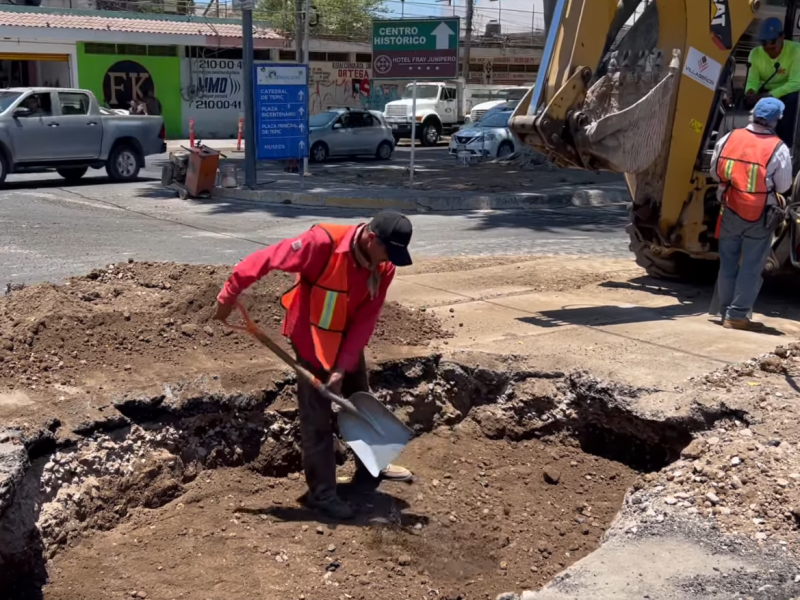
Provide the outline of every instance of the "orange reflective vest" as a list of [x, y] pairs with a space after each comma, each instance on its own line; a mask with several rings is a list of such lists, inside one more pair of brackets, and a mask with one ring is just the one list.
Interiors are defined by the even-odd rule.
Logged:
[[[310, 288], [310, 314], [311, 334], [317, 359], [328, 372], [334, 368], [345, 332], [348, 318], [348, 272], [350, 257], [349, 253], [336, 253], [335, 250], [352, 226], [331, 224], [320, 224], [315, 226], [321, 228], [331, 238], [333, 250], [323, 271], [315, 282], [305, 282]], [[282, 296], [281, 304], [287, 311], [296, 298], [299, 284], [304, 283], [299, 275], [297, 281], [293, 287]]]
[[737, 129], [732, 132], [721, 150], [717, 165], [717, 174], [721, 182], [728, 184], [723, 197], [724, 205], [744, 220], [750, 222], [758, 221], [762, 217], [769, 193], [773, 191], [767, 188], [767, 166], [782, 142], [774, 133], [762, 134], [745, 129]]

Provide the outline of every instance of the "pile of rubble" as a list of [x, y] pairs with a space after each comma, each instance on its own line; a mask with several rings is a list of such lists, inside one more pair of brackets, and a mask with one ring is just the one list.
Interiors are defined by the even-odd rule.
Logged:
[[659, 472], [644, 476], [639, 490], [630, 495], [628, 503], [637, 504], [652, 518], [663, 522], [665, 512], [677, 511], [715, 519], [721, 531], [750, 537], [761, 542], [777, 542], [783, 545], [800, 540], [800, 445], [796, 436], [797, 419], [793, 418], [795, 399], [769, 381], [774, 375], [786, 376], [800, 371], [800, 344], [794, 343], [758, 359], [729, 366], [703, 378], [702, 385], [724, 389], [740, 397], [749, 391], [754, 397], [753, 410], [740, 418], [717, 422], [715, 428], [697, 435], [683, 450], [680, 459]]

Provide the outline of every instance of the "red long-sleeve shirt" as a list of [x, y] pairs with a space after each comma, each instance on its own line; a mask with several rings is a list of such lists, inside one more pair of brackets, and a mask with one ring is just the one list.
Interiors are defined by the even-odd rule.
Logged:
[[[351, 372], [356, 369], [360, 353], [366, 346], [372, 334], [396, 268], [390, 265], [381, 277], [379, 289], [374, 298], [370, 298], [368, 287], [369, 271], [359, 266], [351, 254], [351, 245], [358, 226], [353, 226], [336, 248], [326, 233], [320, 228], [313, 228], [294, 238], [288, 239], [249, 255], [235, 266], [232, 274], [217, 297], [220, 304], [233, 305], [238, 296], [254, 283], [274, 270], [300, 274], [304, 280], [312, 282], [317, 280], [325, 268], [331, 252], [348, 254], [348, 324], [337, 362], [337, 368]], [[295, 301], [288, 312], [283, 324], [283, 334], [289, 337], [302, 358], [318, 368], [322, 368], [315, 355], [310, 326], [310, 286], [301, 285]]]

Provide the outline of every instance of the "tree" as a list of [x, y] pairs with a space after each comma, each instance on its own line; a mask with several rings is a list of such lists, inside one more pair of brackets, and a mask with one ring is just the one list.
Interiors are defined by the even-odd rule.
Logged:
[[[324, 35], [341, 36], [349, 38], [362, 38], [370, 36], [372, 19], [386, 13], [385, 0], [312, 0], [312, 13], [311, 17], [312, 35]], [[290, 33], [295, 30], [294, 10], [295, 0], [257, 0], [254, 18], [272, 23], [279, 30]]]

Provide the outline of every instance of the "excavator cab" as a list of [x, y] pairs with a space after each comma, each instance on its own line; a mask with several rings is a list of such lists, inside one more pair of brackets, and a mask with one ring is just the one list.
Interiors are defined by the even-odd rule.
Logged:
[[[631, 195], [630, 248], [639, 263], [653, 276], [672, 278], [692, 277], [713, 270], [718, 256], [715, 229], [720, 209], [716, 182], [709, 172], [714, 143], [732, 129], [747, 125], [751, 108], [744, 99], [750, 51], [759, 44], [756, 33], [761, 19], [778, 16], [784, 24], [785, 40], [800, 41], [800, 0], [556, 0], [537, 83], [519, 104], [510, 121], [510, 129], [527, 145], [545, 154], [562, 167], [623, 173]], [[791, 195], [789, 217], [776, 233], [766, 273], [770, 274], [798, 269], [798, 220], [795, 202], [800, 202], [800, 184], [796, 181]], [[800, 163], [799, 115], [795, 115], [795, 136], [791, 146], [795, 163]]]

